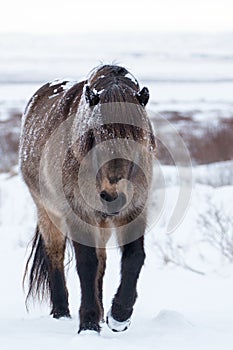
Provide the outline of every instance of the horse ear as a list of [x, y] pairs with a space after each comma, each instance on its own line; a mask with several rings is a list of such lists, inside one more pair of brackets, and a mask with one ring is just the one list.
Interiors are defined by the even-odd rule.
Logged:
[[147, 102], [148, 104], [149, 96], [149, 91], [147, 87], [143, 87], [141, 91], [137, 93], [137, 98], [139, 102], [142, 106], [146, 106]]
[[87, 102], [89, 103], [90, 107], [97, 105], [99, 102], [99, 96], [97, 92], [96, 94], [93, 90], [92, 91], [88, 85], [87, 84], [85, 91], [85, 97]]

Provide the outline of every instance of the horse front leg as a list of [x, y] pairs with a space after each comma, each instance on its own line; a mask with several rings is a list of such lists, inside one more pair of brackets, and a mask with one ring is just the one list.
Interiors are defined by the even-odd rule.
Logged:
[[[144, 239], [143, 235], [141, 237], [134, 241], [123, 246], [122, 251], [121, 274], [121, 282], [116, 294], [113, 300], [112, 306], [107, 316], [107, 324], [112, 330], [116, 332], [125, 331], [129, 327], [130, 323], [130, 318], [133, 312], [133, 307], [135, 303], [137, 297], [137, 293], [136, 289], [137, 283], [138, 278], [145, 259], [144, 244]], [[144, 234], [145, 227], [142, 223], [140, 228], [137, 225], [137, 230], [141, 228], [142, 234]], [[135, 225], [130, 225], [130, 231], [136, 229]]]
[[101, 309], [101, 321], [104, 322], [104, 316], [103, 297], [103, 278], [105, 273], [106, 265], [106, 249], [104, 248], [99, 248], [98, 250], [97, 248], [98, 263], [97, 282], [97, 286], [98, 298]]
[[98, 277], [98, 258], [95, 247], [89, 247], [73, 241], [77, 265], [77, 271], [79, 276], [81, 288], [81, 304], [79, 313], [80, 317], [80, 324], [78, 333], [85, 330], [91, 330], [95, 331], [100, 332], [100, 322], [102, 310], [99, 302]]

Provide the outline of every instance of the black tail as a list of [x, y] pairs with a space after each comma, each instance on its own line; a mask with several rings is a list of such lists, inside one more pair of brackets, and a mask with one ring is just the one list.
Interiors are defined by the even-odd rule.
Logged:
[[[27, 276], [29, 276], [29, 286], [28, 293], [26, 299], [26, 306], [28, 306], [28, 302], [30, 297], [35, 298], [36, 296], [40, 300], [44, 299], [49, 297], [49, 290], [50, 292], [49, 283], [49, 277], [48, 262], [44, 244], [43, 239], [41, 235], [37, 226], [34, 238], [33, 237], [31, 251], [28, 259], [26, 265], [23, 281], [23, 285], [25, 285], [25, 281]], [[29, 270], [30, 264], [31, 268]], [[32, 262], [32, 266], [30, 263]]]

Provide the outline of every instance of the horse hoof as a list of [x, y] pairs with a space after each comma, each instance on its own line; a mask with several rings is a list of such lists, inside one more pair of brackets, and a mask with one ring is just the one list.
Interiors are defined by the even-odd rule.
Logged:
[[120, 332], [124, 331], [128, 329], [131, 323], [131, 320], [129, 319], [125, 321], [121, 322], [118, 321], [113, 318], [110, 311], [109, 311], [107, 315], [106, 321], [109, 328], [114, 332]]
[[79, 329], [78, 334], [79, 334], [84, 331], [94, 331], [98, 333], [100, 333], [101, 328], [100, 328], [99, 324], [94, 323], [96, 322], [87, 321], [89, 322], [85, 322], [81, 324]]
[[62, 317], [67, 318], [71, 318], [71, 316], [69, 310], [65, 311], [57, 311], [59, 310], [55, 311], [52, 312], [53, 318], [57, 319], [64, 318]]

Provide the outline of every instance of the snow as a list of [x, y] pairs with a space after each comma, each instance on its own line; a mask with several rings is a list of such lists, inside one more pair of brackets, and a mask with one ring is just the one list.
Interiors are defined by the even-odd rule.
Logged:
[[[172, 265], [162, 266], [155, 242], [161, 242], [166, 236], [166, 221], [168, 206], [165, 211], [163, 219], [146, 236], [146, 250], [147, 258], [139, 280], [138, 291], [139, 295], [129, 329], [122, 333], [114, 333], [103, 323], [101, 335], [89, 332], [78, 335], [78, 308], [80, 300], [79, 284], [73, 262], [68, 273], [68, 287], [70, 294], [71, 320], [55, 320], [48, 316], [49, 310], [48, 306], [35, 303], [27, 314], [24, 303], [25, 296], [22, 289], [22, 278], [26, 257], [27, 245], [33, 233], [35, 224], [35, 209], [27, 189], [18, 176], [10, 177], [4, 173], [0, 178], [0, 225], [1, 231], [0, 262], [0, 274], [3, 282], [1, 286], [0, 341], [2, 350], [41, 348], [58, 350], [66, 348], [71, 349], [81, 348], [112, 349], [156, 349], [163, 350], [174, 349], [207, 350], [232, 349], [233, 335], [232, 331], [233, 317], [232, 287], [233, 281], [232, 267], [226, 263], [223, 271], [220, 259], [217, 264], [212, 261], [199, 263], [197, 241], [200, 247], [201, 236], [195, 225], [197, 212], [203, 211], [208, 203], [207, 194], [211, 192], [214, 202], [221, 201], [226, 208], [231, 207], [233, 192], [233, 186], [226, 186], [214, 188], [204, 184], [195, 186], [191, 204], [188, 212], [184, 220], [173, 237], [187, 248], [186, 256], [192, 266], [199, 268], [204, 266], [205, 270], [203, 275]], [[106, 276], [104, 282], [104, 297], [105, 313], [109, 310], [112, 298], [116, 290], [119, 279], [119, 266], [120, 258], [119, 251], [115, 249], [108, 249], [108, 255]], [[167, 189], [171, 199], [177, 184], [172, 167], [164, 167], [163, 171], [170, 179], [170, 185]], [[210, 257], [212, 252], [210, 247], [206, 247], [205, 254]], [[193, 172], [203, 172], [203, 166], [195, 168]], [[212, 257], [216, 260], [216, 253]]]
[[65, 83], [63, 78], [62, 80], [60, 79], [55, 79], [49, 83], [50, 87], [52, 86], [61, 85], [59, 84], [64, 84]]
[[136, 79], [131, 73], [128, 73], [124, 76], [129, 79], [136, 85], [138, 85], [138, 83]]
[[[56, 79], [49, 83], [51, 88], [51, 86], [62, 85], [62, 87], [63, 91], [65, 91], [69, 89], [77, 83], [77, 81], [70, 81], [70, 79], [68, 78], [66, 79]], [[55, 89], [54, 92], [55, 94], [57, 91], [57, 89]]]

